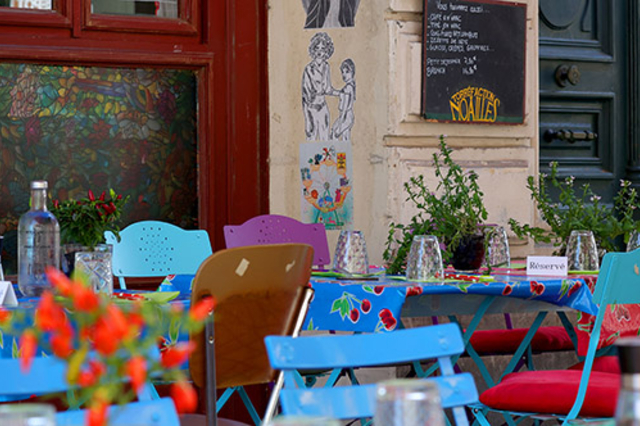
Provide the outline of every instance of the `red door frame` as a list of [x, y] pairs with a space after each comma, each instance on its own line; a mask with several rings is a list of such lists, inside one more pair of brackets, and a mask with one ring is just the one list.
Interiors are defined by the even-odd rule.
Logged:
[[92, 19], [86, 11], [90, 0], [59, 0], [61, 14], [3, 8], [0, 12], [0, 61], [81, 65], [138, 67], [143, 66], [188, 68], [197, 70], [199, 78], [198, 139], [200, 226], [210, 233], [215, 250], [224, 247], [222, 228], [225, 224], [242, 222], [251, 217], [268, 211], [268, 195], [269, 175], [267, 167], [268, 148], [267, 77], [267, 1], [203, 0], [182, 0], [191, 24], [160, 27], [153, 20], [115, 17]]

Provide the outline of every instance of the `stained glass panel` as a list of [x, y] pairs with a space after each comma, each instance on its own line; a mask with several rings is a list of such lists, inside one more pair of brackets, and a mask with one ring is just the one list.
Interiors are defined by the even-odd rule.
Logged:
[[0, 64], [0, 234], [4, 235], [3, 263], [8, 274], [15, 271], [16, 229], [19, 217], [29, 206], [29, 181], [39, 179], [48, 180], [51, 198], [64, 200], [85, 195], [89, 189], [98, 194], [110, 188], [131, 197], [123, 216], [123, 225], [145, 219], [163, 220], [187, 228], [197, 227], [198, 202], [197, 198], [196, 83], [195, 73], [189, 70], [76, 67], [22, 64]]

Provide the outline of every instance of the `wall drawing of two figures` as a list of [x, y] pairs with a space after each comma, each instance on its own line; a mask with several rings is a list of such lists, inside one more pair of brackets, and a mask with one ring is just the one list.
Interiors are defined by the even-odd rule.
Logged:
[[[304, 115], [306, 140], [311, 141], [321, 141], [334, 140], [347, 141], [351, 140], [351, 130], [355, 121], [355, 117], [353, 109], [356, 98], [355, 65], [352, 59], [348, 58], [342, 61], [340, 68], [343, 84], [342, 88], [338, 89], [334, 88], [331, 81], [329, 59], [334, 53], [334, 43], [326, 32], [315, 33], [311, 39], [308, 50], [311, 60], [305, 67], [302, 78], [302, 107]], [[331, 124], [330, 112], [327, 103], [327, 96], [338, 97], [338, 118]]]

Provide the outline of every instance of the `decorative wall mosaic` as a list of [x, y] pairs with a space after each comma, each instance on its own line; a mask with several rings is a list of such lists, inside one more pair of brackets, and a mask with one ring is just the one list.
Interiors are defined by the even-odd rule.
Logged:
[[21, 214], [29, 208], [29, 182], [38, 179], [48, 180], [51, 198], [61, 200], [83, 196], [89, 189], [98, 194], [111, 188], [122, 194], [131, 196], [123, 216], [123, 225], [145, 219], [163, 220], [187, 228], [197, 227], [197, 153], [196, 128], [197, 88], [195, 72], [188, 70], [75, 67], [23, 64], [0, 64], [0, 234], [4, 235], [3, 263], [8, 273], [15, 269], [16, 227]]

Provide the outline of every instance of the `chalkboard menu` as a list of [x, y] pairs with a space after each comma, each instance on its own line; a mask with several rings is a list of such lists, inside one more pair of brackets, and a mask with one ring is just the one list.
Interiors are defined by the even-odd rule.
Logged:
[[521, 124], [524, 118], [526, 5], [492, 0], [425, 0], [423, 29], [422, 114], [428, 120], [454, 122], [500, 124]]

